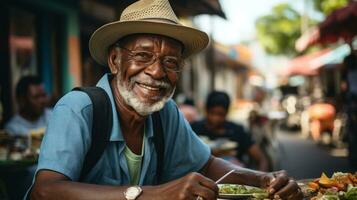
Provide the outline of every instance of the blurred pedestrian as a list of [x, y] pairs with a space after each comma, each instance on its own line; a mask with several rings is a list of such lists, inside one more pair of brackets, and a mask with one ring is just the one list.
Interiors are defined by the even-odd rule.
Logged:
[[346, 126], [348, 146], [349, 150], [349, 160], [351, 165], [354, 170], [357, 170], [357, 112], [357, 58], [356, 53], [352, 51], [350, 55], [346, 56], [343, 63], [342, 76], [342, 81], [345, 91], [345, 102], [347, 117], [347, 126]]
[[41, 80], [38, 76], [29, 75], [21, 78], [17, 84], [15, 93], [16, 97], [16, 101], [18, 106], [18, 113], [13, 116], [10, 121], [5, 124], [5, 129], [10, 135], [23, 136], [28, 136], [32, 132], [43, 132], [47, 124], [51, 111], [51, 110], [45, 107], [48, 105], [48, 98]]
[[[223, 181], [267, 187], [271, 195], [285, 199], [302, 199], [302, 194], [296, 182], [290, 179], [285, 172], [264, 173], [237, 167], [221, 159], [212, 156], [209, 149], [194, 133], [172, 99], [184, 61], [188, 57], [204, 49], [209, 41], [208, 35], [199, 30], [181, 25], [167, 0], [140, 0], [127, 7], [122, 14], [120, 20], [106, 24], [94, 32], [89, 43], [91, 55], [97, 62], [109, 67], [111, 74], [104, 75], [98, 83], [97, 91], [101, 91], [107, 107], [112, 114], [111, 128], [107, 126], [108, 140], [102, 132], [98, 135], [99, 139], [92, 138], [91, 129], [99, 124], [105, 123], [105, 119], [93, 120], [101, 111], [86, 93], [75, 91], [66, 94], [56, 105], [41, 146], [38, 171], [30, 195], [31, 199], [99, 199], [103, 200], [116, 199], [128, 200], [143, 199], [199, 199], [212, 200], [217, 198], [218, 187], [214, 180], [233, 170], [232, 174]], [[93, 159], [93, 150], [99, 157], [84, 175], [82, 169], [88, 169], [88, 159]], [[102, 149], [95, 145], [102, 145], [101, 141], [105, 142]]]
[[232, 122], [226, 119], [228, 112], [230, 104], [230, 99], [227, 93], [219, 91], [212, 91], [208, 96], [206, 102], [206, 118], [195, 122], [191, 124], [193, 130], [198, 134], [202, 136], [206, 136], [213, 140], [224, 138], [234, 142], [237, 144], [236, 151], [236, 158], [242, 162], [243, 156], [247, 156], [251, 159], [257, 163], [257, 169], [264, 171], [269, 171], [269, 164], [267, 159], [258, 145], [254, 143], [251, 135], [246, 132], [243, 126]]
[[312, 105], [307, 109], [308, 111], [309, 116], [310, 120], [310, 129], [312, 138], [315, 142], [319, 142], [322, 138], [321, 137], [323, 132], [328, 132], [332, 134], [334, 129], [334, 122], [336, 114], [336, 112], [335, 107], [331, 104], [327, 102], [320, 102]]

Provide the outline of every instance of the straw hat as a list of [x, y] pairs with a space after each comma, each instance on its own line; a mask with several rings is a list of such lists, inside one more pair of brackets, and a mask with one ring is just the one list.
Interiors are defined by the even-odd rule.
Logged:
[[94, 32], [89, 42], [89, 49], [92, 56], [97, 62], [103, 65], [107, 65], [107, 58], [108, 48], [119, 39], [125, 36], [133, 34], [142, 33], [157, 34], [169, 37], [178, 40], [184, 45], [183, 56], [185, 58], [202, 50], [206, 47], [209, 41], [208, 35], [205, 33], [196, 29], [184, 26], [180, 24], [168, 1], [169, 0], [140, 0], [130, 5], [123, 11], [119, 21], [112, 22], [104, 25]]

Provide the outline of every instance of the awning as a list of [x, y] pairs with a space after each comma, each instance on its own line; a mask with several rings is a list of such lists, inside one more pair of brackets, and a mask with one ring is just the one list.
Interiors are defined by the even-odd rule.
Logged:
[[252, 62], [252, 54], [250, 50], [247, 46], [241, 45], [225, 45], [215, 42], [214, 47], [217, 52], [216, 56], [216, 60], [220, 61], [221, 62], [225, 62], [225, 60], [229, 60], [230, 63], [236, 63], [236, 66], [241, 68], [241, 67], [253, 69], [251, 62]]
[[347, 41], [351, 41], [356, 34], [357, 36], [357, 1], [355, 1], [350, 3], [345, 7], [338, 9], [333, 12], [321, 23], [316, 27], [313, 28], [306, 32], [297, 40], [296, 44], [296, 48], [298, 51], [302, 51], [308, 47], [314, 44], [320, 43], [322, 44], [333, 43], [337, 42], [341, 38]]
[[216, 15], [226, 19], [226, 17], [218, 0], [197, 0], [193, 1], [189, 0], [169, 0], [175, 12], [178, 16], [197, 16], [195, 15], [205, 14]]
[[324, 49], [320, 51], [298, 57], [290, 61], [287, 66], [282, 69], [279, 74], [284, 76], [301, 75], [317, 75], [319, 68], [325, 66], [342, 63], [345, 57], [350, 54], [350, 50], [349, 45], [345, 44], [333, 49]]
[[221, 50], [216, 48], [214, 51], [215, 64], [219, 66], [221, 65], [223, 66], [227, 66], [231, 68], [235, 71], [237, 72], [246, 71], [249, 67], [243, 63], [239, 62], [239, 61], [232, 58], [227, 54]]

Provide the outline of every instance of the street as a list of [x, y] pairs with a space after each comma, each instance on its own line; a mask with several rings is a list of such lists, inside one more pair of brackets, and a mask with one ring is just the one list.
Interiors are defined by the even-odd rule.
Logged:
[[308, 139], [303, 139], [298, 132], [290, 132], [280, 131], [278, 134], [278, 138], [280, 146], [281, 160], [281, 169], [286, 169], [290, 176], [296, 179], [300, 179], [315, 178], [320, 177], [321, 173], [324, 172], [330, 177], [334, 172], [348, 172], [350, 171], [347, 158], [343, 149], [333, 149], [325, 147], [324, 146], [315, 144], [314, 142]]

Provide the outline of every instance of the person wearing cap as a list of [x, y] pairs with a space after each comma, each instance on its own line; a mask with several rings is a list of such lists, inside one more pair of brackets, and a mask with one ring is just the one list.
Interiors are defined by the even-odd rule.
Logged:
[[[113, 125], [108, 146], [100, 159], [82, 183], [79, 181], [83, 160], [91, 142], [92, 112], [92, 104], [88, 96], [82, 92], [74, 91], [67, 94], [56, 104], [41, 147], [37, 174], [29, 194], [30, 199], [98, 199], [105, 200], [114, 199], [118, 200], [151, 199], [217, 199], [218, 189], [215, 181], [234, 168], [235, 172], [222, 182], [239, 183], [268, 188], [273, 196], [288, 199], [302, 199], [302, 194], [296, 182], [290, 179], [285, 172], [266, 173], [239, 168], [212, 156], [208, 147], [196, 136], [171, 98], [181, 71], [184, 59], [204, 49], [209, 41], [207, 34], [198, 30], [181, 25], [167, 0], [141, 0], [127, 7], [123, 12], [119, 21], [106, 24], [94, 32], [89, 43], [91, 55], [97, 62], [110, 68], [111, 74], [103, 76], [97, 85], [106, 91], [112, 104], [113, 116]], [[152, 113], [157, 111], [160, 113], [164, 138], [164, 157], [160, 180], [156, 179], [157, 156], [152, 139], [153, 135]]]

